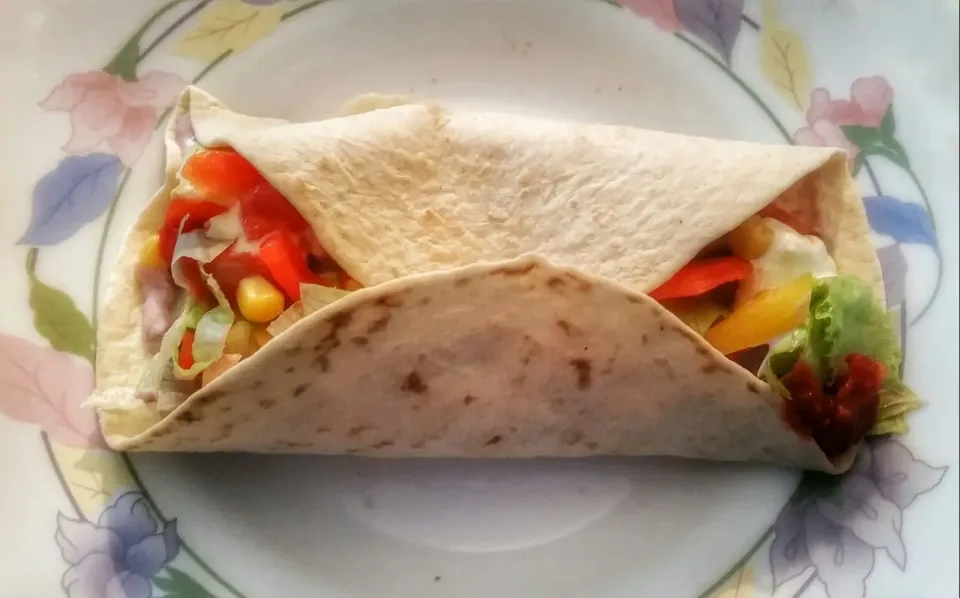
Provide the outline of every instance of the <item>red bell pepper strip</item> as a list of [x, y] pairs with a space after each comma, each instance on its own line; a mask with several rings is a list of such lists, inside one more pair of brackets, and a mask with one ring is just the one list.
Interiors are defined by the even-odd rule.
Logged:
[[243, 226], [247, 238], [251, 240], [258, 240], [275, 230], [288, 230], [296, 235], [309, 230], [309, 225], [296, 209], [281, 193], [271, 186], [268, 182], [264, 181], [241, 195], [239, 200]]
[[237, 290], [242, 279], [251, 276], [263, 276], [273, 284], [277, 284], [263, 262], [257, 252], [238, 252], [232, 245], [208, 264], [204, 268], [216, 281], [224, 295], [229, 299], [233, 307], [237, 309], [236, 300]]
[[195, 339], [195, 330], [189, 328], [184, 334], [180, 346], [178, 356], [178, 364], [183, 369], [190, 369], [195, 363], [193, 355], [193, 347]]
[[181, 172], [182, 176], [189, 181], [209, 199], [231, 203], [243, 194], [248, 192], [259, 184], [266, 181], [250, 162], [231, 148], [223, 147], [201, 150], [190, 156], [183, 165]]
[[306, 264], [306, 252], [297, 244], [293, 235], [288, 231], [280, 231], [271, 232], [263, 238], [260, 247], [260, 256], [271, 276], [278, 284], [287, 297], [293, 301], [300, 301], [300, 282], [310, 282], [313, 276]]
[[749, 261], [735, 257], [723, 257], [693, 261], [685, 266], [661, 286], [649, 293], [652, 298], [659, 301], [669, 299], [700, 296], [724, 284], [745, 279], [752, 272], [752, 266]]
[[228, 206], [215, 202], [175, 197], [168, 208], [158, 238], [158, 249], [161, 257], [166, 264], [171, 264], [178, 234], [181, 230], [181, 223], [183, 223], [182, 232], [191, 232], [200, 228], [210, 219], [228, 210]]

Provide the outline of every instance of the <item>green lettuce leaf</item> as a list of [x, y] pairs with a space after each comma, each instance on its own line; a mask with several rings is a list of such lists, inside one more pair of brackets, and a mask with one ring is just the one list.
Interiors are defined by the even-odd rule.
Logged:
[[137, 393], [155, 398], [157, 402], [157, 408], [161, 410], [171, 410], [186, 398], [187, 394], [174, 376], [174, 366], [181, 341], [187, 329], [196, 327], [206, 309], [187, 296], [182, 305], [181, 313], [163, 336], [158, 352], [149, 360], [137, 387]]
[[793, 367], [799, 358], [805, 361], [824, 384], [830, 384], [845, 371], [844, 357], [852, 353], [861, 353], [883, 364], [887, 370], [881, 393], [877, 424], [869, 432], [873, 435], [906, 432], [904, 413], [920, 407], [920, 399], [902, 383], [899, 373], [902, 357], [899, 341], [889, 314], [881, 308], [868, 285], [856, 277], [842, 275], [819, 280], [813, 289], [808, 317], [803, 327], [786, 336], [774, 346], [761, 369], [760, 377], [784, 396], [789, 396], [781, 380]]
[[174, 358], [174, 374], [176, 378], [182, 380], [193, 379], [205, 369], [218, 360], [223, 354], [227, 336], [235, 320], [235, 315], [228, 301], [213, 277], [200, 268], [207, 286], [218, 300], [218, 306], [204, 313], [197, 322], [195, 328], [195, 337], [192, 352], [194, 360], [193, 366], [188, 369], [181, 368]]

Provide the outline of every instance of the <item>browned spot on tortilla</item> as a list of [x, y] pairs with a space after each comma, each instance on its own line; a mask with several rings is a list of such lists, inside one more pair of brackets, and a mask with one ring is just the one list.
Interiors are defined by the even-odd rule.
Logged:
[[402, 307], [404, 303], [401, 295], [406, 293], [397, 292], [381, 296], [376, 302], [377, 305], [396, 308], [398, 307]]
[[188, 410], [181, 414], [176, 418], [177, 421], [185, 423], [192, 423], [198, 421], [196, 414], [192, 411]]
[[331, 328], [330, 334], [333, 336], [342, 328], [346, 326], [351, 322], [353, 315], [352, 311], [343, 311], [334, 315], [330, 320]]
[[584, 437], [584, 433], [580, 430], [575, 429], [567, 430], [561, 434], [561, 442], [569, 446], [577, 445]]
[[414, 370], [409, 373], [404, 380], [400, 388], [405, 392], [412, 392], [418, 394], [422, 394], [428, 391], [428, 387], [423, 381], [419, 373]]
[[454, 283], [454, 287], [460, 288], [465, 286], [471, 283], [473, 279], [469, 277], [464, 277], [457, 279]]
[[293, 394], [294, 398], [299, 397], [310, 387], [310, 383], [304, 383], [299, 385], [294, 389]]
[[248, 388], [250, 390], [257, 390], [262, 387], [264, 383], [263, 380], [254, 380], [256, 381], [252, 382]]
[[424, 306], [428, 305], [431, 301], [430, 297], [425, 296], [421, 298], [418, 302], [418, 306]]
[[295, 371], [295, 367], [291, 365], [286, 368], [285, 371], [286, 374], [290, 374], [294, 372]]
[[228, 403], [221, 408], [220, 412], [223, 413], [227, 413], [233, 410], [233, 405]]
[[549, 400], [550, 404], [556, 409], [562, 408], [566, 403], [567, 399], [562, 397], [554, 397]]
[[695, 348], [696, 353], [701, 356], [706, 357], [710, 357], [710, 351], [705, 348], [701, 346], [699, 346]]
[[385, 314], [373, 322], [367, 329], [367, 334], [375, 334], [385, 329], [391, 318], [391, 315], [389, 314]]
[[201, 397], [196, 401], [196, 406], [199, 408], [207, 405], [226, 395], [225, 391], [212, 391]]
[[362, 449], [354, 448], [349, 448], [351, 449], [347, 449], [346, 452], [348, 454], [355, 454], [360, 452], [361, 450]]
[[266, 409], [273, 407], [277, 401], [274, 399], [261, 399], [257, 402], [261, 408]]
[[578, 358], [570, 360], [569, 364], [576, 370], [577, 378], [577, 386], [582, 390], [590, 388], [592, 381], [591, 361], [587, 359]]
[[292, 347], [289, 347], [284, 350], [283, 355], [288, 358], [294, 357], [298, 355], [302, 352], [303, 348], [300, 346], [296, 346]]
[[513, 276], [518, 275], [522, 275], [528, 273], [535, 268], [537, 265], [531, 262], [523, 266], [505, 266], [491, 270], [491, 275]]
[[561, 278], [557, 276], [551, 276], [547, 281], [547, 287], [551, 289], [556, 291], [562, 289], [567, 283]]
[[356, 336], [358, 337], [353, 337], [351, 340], [354, 344], [359, 346], [363, 346], [368, 345], [369, 341], [366, 337], [362, 336]]
[[329, 360], [326, 354], [322, 354], [315, 357], [312, 362], [315, 366], [319, 367], [322, 372], [327, 372], [329, 369]]
[[372, 429], [368, 426], [363, 425], [359, 426], [355, 426], [349, 429], [347, 436], [349, 438], [353, 438], [363, 433], [363, 432]]
[[221, 427], [221, 440], [228, 438], [231, 434], [233, 429], [233, 424], [226, 424]]
[[488, 440], [485, 442], [484, 446], [492, 446], [497, 444], [502, 441], [503, 437], [499, 434], [492, 437]]
[[468, 406], [476, 400], [478, 400], [473, 395], [469, 395], [469, 394], [464, 397], [463, 402], [465, 406]]
[[668, 360], [662, 357], [655, 357], [652, 362], [659, 368], [663, 369], [668, 379], [672, 381], [676, 379], [676, 376]]
[[722, 369], [720, 365], [712, 361], [711, 361], [701, 366], [701, 371], [705, 374], [710, 374], [721, 370]]
[[374, 449], [379, 449], [389, 447], [394, 445], [394, 442], [390, 440], [384, 440], [374, 444], [369, 448]]
[[761, 387], [757, 383], [753, 381], [748, 381], [746, 385], [747, 385], [747, 389], [751, 392], [759, 395], [762, 391]]
[[648, 342], [649, 340], [648, 336], [645, 333], [641, 335], [641, 346], [645, 346]]
[[418, 449], [423, 448], [426, 442], [426, 438], [415, 442], [410, 445], [412, 449]]
[[663, 332], [667, 329], [666, 328], [665, 324], [661, 322], [658, 327], [661, 332]]
[[563, 319], [559, 319], [556, 321], [557, 327], [558, 325], [567, 337], [579, 334], [580, 331], [574, 326], [565, 320]]
[[630, 295], [627, 296], [627, 301], [634, 304], [638, 304], [641, 303], [641, 299], [638, 297]]
[[319, 427], [314, 431], [318, 434], [322, 434], [327, 433], [331, 430], [330, 429], [326, 427]]
[[585, 443], [586, 448], [592, 451], [599, 449], [599, 444], [595, 442], [591, 441], [589, 441]]

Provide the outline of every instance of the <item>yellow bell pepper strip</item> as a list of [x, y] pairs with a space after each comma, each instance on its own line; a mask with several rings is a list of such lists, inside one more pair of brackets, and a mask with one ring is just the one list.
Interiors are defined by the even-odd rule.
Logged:
[[805, 274], [790, 283], [762, 292], [733, 311], [731, 315], [708, 330], [704, 338], [723, 354], [727, 355], [764, 344], [803, 325], [807, 317], [814, 280], [812, 274]]
[[656, 289], [648, 294], [657, 301], [703, 295], [724, 284], [743, 280], [749, 276], [752, 271], [752, 266], [749, 261], [736, 257], [721, 257], [694, 261], [685, 266], [672, 277]]

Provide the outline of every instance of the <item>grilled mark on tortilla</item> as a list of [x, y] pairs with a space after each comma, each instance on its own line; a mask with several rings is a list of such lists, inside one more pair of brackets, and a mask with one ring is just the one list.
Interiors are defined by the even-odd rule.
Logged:
[[476, 400], [476, 397], [468, 394], [464, 397], [463, 402], [465, 406], [469, 406], [470, 404]]
[[412, 392], [418, 394], [422, 394], [428, 391], [428, 386], [423, 381], [419, 373], [415, 370], [412, 370], [405, 378], [400, 388], [405, 392]]
[[360, 346], [366, 346], [369, 342], [368, 338], [363, 336], [357, 336], [350, 339], [354, 344]]
[[399, 308], [405, 304], [401, 295], [405, 295], [407, 292], [398, 292], [385, 295], [377, 299], [376, 304], [381, 306]]
[[356, 426], [349, 429], [347, 436], [349, 438], [353, 438], [358, 436], [364, 432], [372, 429], [368, 426], [364, 425]]
[[367, 329], [367, 334], [375, 334], [385, 329], [390, 320], [392, 316], [389, 313], [382, 316], [373, 322]]
[[578, 335], [580, 332], [578, 328], [563, 319], [558, 319], [556, 322], [557, 326], [561, 328], [565, 335], [569, 337], [569, 336]]
[[484, 446], [492, 446], [497, 444], [502, 441], [503, 437], [499, 434], [492, 437], [488, 440], [485, 442]]
[[267, 409], [272, 407], [278, 402], [274, 399], [260, 399], [258, 402], [261, 408]]
[[592, 366], [590, 360], [581, 358], [580, 358], [570, 360], [569, 364], [576, 370], [577, 378], [577, 385], [582, 391], [590, 388], [592, 381]]
[[521, 275], [529, 273], [532, 270], [537, 267], [537, 263], [531, 262], [522, 266], [506, 266], [494, 269], [490, 273], [491, 276], [495, 275], [510, 276]]
[[294, 389], [293, 394], [295, 398], [300, 396], [310, 387], [310, 383], [304, 383], [299, 385]]
[[176, 418], [176, 420], [185, 423], [192, 423], [198, 421], [197, 415], [191, 410], [187, 410]]
[[547, 287], [553, 290], [558, 291], [564, 287], [566, 283], [563, 279], [557, 276], [551, 276], [547, 281]]

